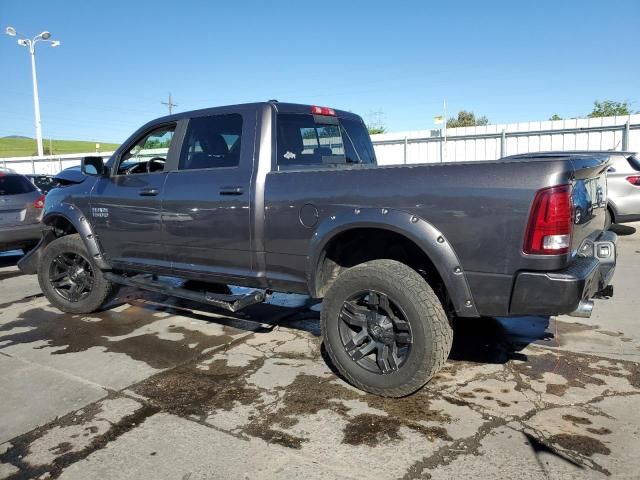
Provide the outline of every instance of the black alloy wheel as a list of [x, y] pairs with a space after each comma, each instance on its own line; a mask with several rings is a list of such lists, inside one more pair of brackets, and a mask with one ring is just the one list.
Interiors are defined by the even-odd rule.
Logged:
[[89, 296], [93, 288], [94, 282], [94, 274], [93, 269], [89, 261], [85, 258], [77, 253], [65, 252], [58, 255], [54, 258], [50, 265], [49, 272], [49, 281], [56, 293], [66, 300], [73, 303], [79, 302]]
[[371, 372], [379, 374], [388, 374], [398, 370], [408, 358], [413, 340], [411, 328], [406, 315], [394, 300], [387, 295], [373, 290], [356, 293], [344, 302], [340, 314], [339, 334], [345, 350], [352, 360], [362, 367]]

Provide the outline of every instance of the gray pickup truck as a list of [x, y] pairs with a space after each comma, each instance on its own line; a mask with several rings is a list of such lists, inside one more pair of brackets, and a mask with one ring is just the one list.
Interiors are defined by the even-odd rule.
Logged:
[[[607, 156], [587, 153], [567, 156], [504, 158], [500, 160], [379, 167], [363, 120], [355, 114], [328, 108], [271, 101], [186, 112], [154, 120], [135, 132], [105, 164], [99, 157], [86, 157], [81, 165], [84, 176], [47, 194], [43, 220], [48, 227], [38, 247], [19, 263], [23, 272], [37, 273], [43, 291], [52, 304], [64, 312], [89, 313], [101, 308], [123, 284], [203, 302], [234, 311], [267, 298], [272, 291], [303, 293], [323, 301], [321, 323], [326, 352], [341, 374], [358, 388], [384, 396], [406, 396], [423, 386], [446, 361], [452, 344], [451, 317], [510, 316], [567, 314], [589, 316], [593, 297], [612, 295], [611, 279], [616, 261], [616, 234], [603, 231], [607, 198], [606, 184]], [[233, 295], [226, 285], [249, 287], [247, 294]], [[185, 280], [184, 285], [162, 281], [167, 276]]]

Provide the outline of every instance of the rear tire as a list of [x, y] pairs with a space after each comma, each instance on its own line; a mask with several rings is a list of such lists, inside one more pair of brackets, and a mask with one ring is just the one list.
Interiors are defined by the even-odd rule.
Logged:
[[43, 292], [52, 305], [64, 312], [71, 313], [91, 313], [97, 311], [117, 294], [118, 286], [104, 278], [103, 274], [86, 250], [78, 233], [58, 238], [45, 247], [38, 269], [38, 281]]
[[321, 322], [323, 337], [328, 355], [340, 373], [352, 384], [358, 388], [374, 394], [389, 397], [401, 397], [411, 394], [426, 384], [444, 364], [451, 350], [453, 335], [447, 316], [437, 296], [427, 282], [415, 271], [406, 265], [393, 260], [375, 260], [358, 265], [341, 273], [328, 290], [323, 303]]

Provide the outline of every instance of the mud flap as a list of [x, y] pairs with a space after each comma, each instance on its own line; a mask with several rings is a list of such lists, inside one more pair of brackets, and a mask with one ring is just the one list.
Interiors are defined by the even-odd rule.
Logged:
[[57, 238], [51, 229], [45, 229], [42, 233], [42, 237], [36, 247], [20, 259], [17, 264], [20, 271], [25, 274], [36, 274], [37, 272], [41, 257], [45, 247], [50, 243]]

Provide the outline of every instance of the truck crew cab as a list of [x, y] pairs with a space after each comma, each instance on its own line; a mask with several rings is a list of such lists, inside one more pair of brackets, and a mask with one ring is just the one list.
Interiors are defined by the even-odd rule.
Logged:
[[[130, 136], [105, 164], [98, 156], [82, 159], [83, 177], [76, 183], [52, 190], [46, 198], [43, 221], [48, 227], [37, 249], [19, 263], [22, 271], [37, 274], [43, 291], [52, 304], [64, 312], [89, 313], [101, 308], [121, 284], [156, 290], [234, 310], [263, 300], [273, 291], [302, 293], [324, 299], [321, 317], [323, 337], [328, 355], [345, 378], [361, 389], [384, 396], [406, 396], [423, 386], [446, 361], [452, 344], [451, 316], [465, 317], [574, 314], [589, 315], [593, 296], [608, 296], [616, 259], [616, 234], [605, 231], [607, 155], [594, 154], [539, 156], [535, 154], [484, 162], [379, 166], [363, 120], [355, 114], [330, 108], [270, 101], [185, 112], [152, 121]], [[161, 275], [212, 283], [212, 287], [194, 290], [155, 280]], [[252, 287], [249, 295], [221, 293], [218, 284]]]

